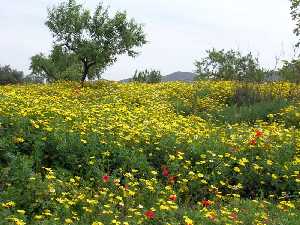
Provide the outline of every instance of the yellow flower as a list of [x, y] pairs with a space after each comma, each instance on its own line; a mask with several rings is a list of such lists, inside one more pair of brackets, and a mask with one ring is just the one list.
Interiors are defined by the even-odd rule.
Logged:
[[12, 222], [16, 225], [26, 225], [26, 224], [22, 219], [14, 218], [16, 217], [11, 217], [6, 219]]
[[46, 209], [42, 214], [46, 216], [52, 216], [52, 214], [50, 210]]
[[35, 214], [34, 219], [39, 220], [43, 219], [43, 215], [36, 215]]
[[18, 143], [16, 144], [21, 143], [22, 143], [26, 140], [25, 139], [21, 137], [17, 137], [19, 138], [16, 138], [15, 143]]
[[161, 211], [166, 210], [166, 211], [170, 210], [170, 207], [166, 205], [160, 205], [160, 210], [163, 210]]
[[101, 222], [96, 221], [91, 224], [93, 225], [105, 225]]
[[186, 216], [184, 216], [184, 219], [185, 225], [194, 225], [194, 224], [193, 220]]
[[122, 223], [114, 219], [110, 222], [113, 224], [120, 225]]
[[7, 208], [11, 208], [15, 207], [16, 204], [14, 203], [16, 202], [10, 201], [6, 203], [2, 203], [2, 207]]
[[81, 139], [81, 142], [85, 144], [87, 144], [87, 140]]
[[23, 215], [25, 214], [25, 210], [17, 210], [17, 212]]
[[65, 224], [72, 224], [73, 222], [73, 220], [69, 218], [68, 218], [66, 219], [65, 220]]
[[240, 173], [240, 168], [238, 167], [234, 167], [234, 171], [238, 173]]

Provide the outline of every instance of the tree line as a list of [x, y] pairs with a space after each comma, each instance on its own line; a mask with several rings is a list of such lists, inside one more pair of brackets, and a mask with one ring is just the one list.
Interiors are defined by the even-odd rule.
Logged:
[[[54, 39], [52, 49], [48, 55], [40, 53], [31, 57], [31, 62], [30, 66], [31, 74], [25, 77], [22, 71], [18, 71], [7, 66], [0, 67], [0, 84], [11, 84], [25, 82], [53, 82], [59, 80], [64, 80], [79, 81], [83, 84], [86, 79], [100, 79], [105, 69], [116, 62], [119, 55], [126, 54], [131, 57], [139, 55], [137, 49], [147, 43], [146, 36], [143, 30], [143, 26], [134, 20], [129, 18], [126, 12], [116, 12], [112, 17], [101, 2], [93, 12], [85, 8], [74, 0], [68, 0], [48, 9], [48, 16], [45, 24], [51, 32]], [[300, 59], [294, 59], [290, 61], [283, 61], [283, 66], [275, 70], [266, 70], [260, 66], [258, 58], [254, 57], [252, 53], [243, 54], [239, 51], [233, 50], [228, 51], [212, 49], [207, 51], [207, 56], [195, 62], [195, 66], [196, 80], [231, 80], [257, 82], [276, 79], [280, 79], [295, 82], [300, 82]], [[161, 81], [162, 77], [161, 72], [157, 70], [145, 70], [143, 71], [136, 71], [131, 80], [135, 82], [156, 83]], [[300, 1], [296, 0], [291, 0], [291, 15], [297, 26], [294, 31], [296, 36], [300, 36]], [[300, 41], [295, 45], [299, 47]]]

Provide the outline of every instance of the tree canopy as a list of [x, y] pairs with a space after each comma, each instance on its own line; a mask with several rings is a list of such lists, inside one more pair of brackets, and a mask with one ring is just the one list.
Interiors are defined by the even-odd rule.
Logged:
[[[294, 30], [294, 34], [297, 36], [299, 36], [300, 34], [300, 1], [298, 0], [290, 0], [291, 2], [291, 13], [292, 19], [296, 22], [296, 26]], [[296, 45], [298, 48], [300, 44], [300, 41], [298, 41]]]
[[202, 79], [225, 80], [252, 81], [259, 81], [263, 80], [264, 76], [264, 72], [259, 66], [258, 59], [253, 57], [254, 56], [250, 53], [246, 55], [242, 55], [239, 51], [229, 50], [230, 51], [212, 49], [207, 51], [208, 56], [200, 60], [195, 62], [197, 78], [195, 79]]
[[282, 68], [279, 69], [278, 73], [281, 79], [286, 80], [292, 82], [300, 83], [300, 60], [298, 59], [294, 59], [290, 61], [285, 60], [284, 62], [283, 60], [283, 64]]
[[74, 0], [68, 0], [48, 10], [48, 17], [46, 23], [53, 35], [55, 44], [63, 47], [67, 53], [74, 54], [82, 64], [82, 70], [81, 81], [83, 82], [90, 74], [92, 70], [97, 71], [102, 71], [108, 66], [117, 61], [117, 55], [126, 54], [132, 57], [136, 56], [138, 53], [135, 48], [141, 46], [146, 43], [145, 36], [141, 25], [136, 23], [133, 19], [129, 20], [126, 12], [117, 12], [114, 16], [110, 16], [107, 9], [100, 3], [92, 14], [90, 10], [84, 8]]
[[8, 65], [4, 66], [0, 66], [0, 83], [1, 85], [6, 84], [12, 84], [21, 83], [24, 75], [22, 71], [18, 71], [15, 69], [13, 69]]
[[49, 82], [60, 80], [80, 80], [81, 72], [81, 66], [80, 62], [75, 54], [66, 52], [63, 47], [59, 46], [54, 46], [49, 56], [45, 56], [45, 55], [41, 53], [31, 57], [31, 62], [30, 69], [32, 70], [32, 74], [36, 77], [45, 79]]

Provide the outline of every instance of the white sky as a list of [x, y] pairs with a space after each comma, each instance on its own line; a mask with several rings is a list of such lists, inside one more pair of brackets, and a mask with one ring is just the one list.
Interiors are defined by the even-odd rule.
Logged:
[[[144, 24], [144, 29], [147, 36], [148, 43], [140, 49], [141, 54], [133, 59], [122, 55], [117, 62], [104, 73], [103, 78], [117, 80], [131, 77], [136, 69], [140, 70], [150, 68], [161, 70], [164, 75], [177, 71], [184, 71], [191, 72], [195, 70], [194, 61], [205, 56], [205, 50], [212, 48], [223, 49], [238, 49], [244, 53], [251, 51], [260, 59], [262, 65], [268, 68], [274, 68], [276, 62], [275, 58], [286, 59], [293, 57], [294, 53], [293, 47], [297, 39], [292, 32], [294, 25], [289, 13], [290, 0], [104, 0], [104, 5], [109, 6], [111, 11], [126, 10], [129, 16], [134, 18], [138, 22]], [[29, 73], [30, 57], [40, 52], [48, 53], [52, 44], [52, 37], [44, 23], [47, 16], [47, 8], [61, 1], [57, 0], [0, 0], [2, 2], [0, 8], [0, 65], [10, 64], [12, 67]], [[80, 0], [92, 10], [98, 4], [99, 0]]]

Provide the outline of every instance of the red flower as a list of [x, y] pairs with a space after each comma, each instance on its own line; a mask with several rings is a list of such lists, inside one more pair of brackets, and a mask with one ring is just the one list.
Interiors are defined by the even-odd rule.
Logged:
[[174, 184], [175, 183], [177, 178], [175, 177], [177, 176], [170, 176], [168, 177], [168, 181], [170, 184]]
[[110, 179], [111, 178], [107, 175], [103, 175], [105, 176], [102, 176], [102, 179], [104, 183], [108, 183]]
[[176, 194], [173, 194], [169, 196], [169, 200], [175, 202], [177, 198]]
[[211, 221], [215, 222], [216, 218], [216, 216], [214, 215], [209, 215], [208, 217]]
[[210, 207], [208, 206], [212, 205], [212, 202], [209, 200], [202, 200], [201, 202], [204, 208], [205, 207]]
[[169, 171], [167, 167], [163, 167], [162, 175], [165, 177], [168, 177], [169, 175]]
[[155, 215], [155, 212], [151, 211], [153, 210], [149, 210], [145, 212], [144, 215], [149, 219], [154, 219]]
[[125, 190], [128, 190], [129, 189], [129, 185], [127, 184], [124, 185]]
[[236, 212], [232, 212], [229, 216], [229, 218], [233, 220], [237, 220], [238, 218], [238, 216]]
[[263, 136], [263, 132], [261, 130], [257, 130], [255, 135], [256, 137], [260, 137]]
[[256, 139], [252, 139], [250, 142], [250, 145], [256, 145], [257, 143]]

